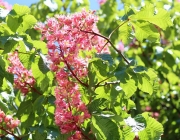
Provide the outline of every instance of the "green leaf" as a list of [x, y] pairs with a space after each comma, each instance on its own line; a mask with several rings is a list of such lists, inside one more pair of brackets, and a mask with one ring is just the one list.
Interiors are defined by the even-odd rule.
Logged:
[[30, 38], [29, 36], [27, 41], [25, 41], [25, 43], [26, 45], [31, 47], [32, 49], [33, 47], [36, 48], [38, 51], [40, 49], [43, 54], [47, 54], [48, 50], [45, 42], [38, 40], [34, 40], [30, 39]]
[[113, 63], [113, 59], [111, 55], [109, 54], [103, 53], [105, 54], [97, 54], [97, 57], [101, 58], [103, 60], [108, 61], [110, 65], [113, 65], [114, 61]]
[[49, 71], [49, 67], [48, 69], [47, 64], [45, 64], [42, 58], [41, 56], [38, 62], [39, 70], [44, 74], [45, 74]]
[[3, 54], [8, 53], [11, 51], [16, 49], [18, 45], [18, 42], [13, 40], [9, 40], [5, 43], [4, 48]]
[[88, 69], [89, 85], [93, 86], [97, 83], [105, 79], [106, 77], [107, 79], [109, 67], [107, 63], [107, 61], [104, 61], [99, 58], [96, 58], [94, 59], [89, 62]]
[[168, 27], [173, 25], [173, 24], [170, 18], [170, 14], [165, 10], [161, 8], [157, 8], [157, 12], [158, 13], [154, 14], [155, 10], [153, 4], [147, 4], [147, 5], [143, 7], [140, 11], [141, 12], [139, 12], [134, 15], [130, 16], [130, 20], [142, 20], [147, 21], [158, 26], [164, 30]]
[[45, 78], [45, 76], [40, 70], [37, 64], [39, 61], [40, 57], [36, 57], [35, 60], [34, 64], [33, 62], [32, 65], [32, 71], [33, 75], [36, 79], [38, 84]]
[[35, 131], [35, 133], [36, 134], [32, 135], [33, 140], [45, 140], [47, 136], [47, 134], [45, 132], [41, 133], [39, 131]]
[[27, 6], [23, 6], [16, 4], [13, 6], [13, 9], [17, 15], [21, 16], [26, 14], [30, 13], [30, 8]]
[[149, 116], [147, 112], [145, 113], [144, 113], [141, 115], [145, 118], [147, 125], [147, 127], [142, 131], [138, 132], [138, 135], [141, 140], [158, 140], [160, 139], [162, 134], [163, 134], [163, 128], [162, 124], [161, 124], [154, 119], [155, 118], [149, 117]]
[[142, 74], [138, 74], [137, 79], [138, 77], [138, 87], [141, 91], [151, 94], [153, 93], [153, 86], [151, 82], [150, 83], [150, 79], [149, 79]]
[[131, 100], [129, 98], [127, 105], [127, 110], [136, 109], [136, 107], [135, 103]]
[[132, 132], [132, 128], [130, 127], [125, 127], [123, 130], [123, 136], [124, 140], [133, 140], [135, 136], [136, 135]]
[[102, 139], [101, 140], [103, 139], [104, 140], [118, 140], [122, 139], [120, 137], [118, 128], [116, 124], [112, 121], [110, 119], [98, 116], [92, 116], [92, 125], [95, 134], [96, 136], [97, 134], [98, 140]]
[[142, 39], [147, 39], [152, 42], [155, 42], [159, 40], [160, 36], [157, 29], [154, 27], [155, 26], [147, 22], [139, 22], [133, 23], [132, 21], [131, 23], [133, 26], [135, 30], [135, 37], [141, 42], [144, 40]]
[[120, 85], [128, 98], [129, 98], [134, 94], [137, 89], [137, 85], [134, 79], [129, 79], [128, 81], [127, 79], [125, 83], [122, 83], [121, 81]]
[[33, 125], [33, 124], [35, 120], [35, 115], [32, 111], [29, 115], [25, 114], [21, 117], [22, 126], [26, 128], [27, 128]]
[[124, 43], [122, 44], [127, 44], [132, 40], [132, 36], [131, 31], [132, 33], [132, 28], [129, 24], [128, 22], [124, 24], [119, 28], [119, 31], [120, 35], [119, 40], [120, 40]]
[[0, 109], [6, 113], [8, 110], [8, 105], [5, 103], [0, 99]]
[[173, 67], [175, 64], [175, 60], [173, 56], [171, 56], [173, 55], [168, 52], [164, 52], [165, 58], [164, 62], [170, 67]]
[[98, 87], [95, 91], [96, 95], [96, 97], [94, 98], [99, 99], [103, 98], [109, 101], [111, 100], [109, 92], [110, 92], [110, 88], [108, 86], [107, 88], [103, 86], [102, 87]]
[[26, 100], [28, 101], [21, 102], [21, 103], [19, 107], [16, 115], [18, 116], [23, 115], [21, 114], [28, 112], [26, 113], [30, 113], [32, 109], [32, 104], [31, 100]]
[[34, 16], [30, 15], [26, 15], [24, 16], [23, 17], [23, 22], [22, 23], [23, 29], [25, 32], [28, 28], [29, 29], [33, 27], [33, 24], [34, 26], [37, 21]]
[[31, 65], [30, 57], [30, 53], [29, 55], [28, 52], [27, 53], [23, 54], [25, 53], [18, 53], [18, 56], [21, 62], [26, 69], [30, 69]]
[[33, 110], [35, 111], [36, 110], [40, 107], [41, 107], [43, 102], [45, 98], [43, 95], [42, 95], [38, 97], [35, 101], [33, 105]]
[[9, 15], [6, 19], [7, 24], [10, 29], [12, 30], [10, 31], [17, 32], [15, 31], [19, 28], [20, 24], [18, 21], [18, 18], [16, 17], [12, 17], [14, 16]]
[[4, 70], [5, 70], [5, 66], [6, 64], [2, 56], [0, 56], [0, 67]]
[[89, 106], [88, 104], [88, 109], [90, 113], [92, 113], [96, 111], [99, 112], [101, 111], [101, 106], [104, 104], [105, 100], [106, 99], [95, 99], [97, 100], [93, 100], [90, 104]]

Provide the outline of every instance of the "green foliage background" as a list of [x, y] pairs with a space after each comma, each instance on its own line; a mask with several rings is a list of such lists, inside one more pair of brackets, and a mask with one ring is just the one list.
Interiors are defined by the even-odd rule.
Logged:
[[[90, 139], [105, 140], [133, 140], [137, 131], [140, 140], [155, 140], [160, 138], [164, 140], [176, 140], [180, 139], [180, 82], [179, 78], [180, 72], [180, 40], [179, 42], [180, 19], [179, 15], [180, 11], [180, 3], [176, 1], [160, 0], [162, 1], [150, 0], [143, 1], [139, 0], [121, 0], [123, 1], [107, 0], [96, 13], [99, 17], [98, 27], [101, 34], [108, 37], [116, 27], [120, 26], [110, 37], [111, 42], [115, 45], [121, 41], [125, 44], [124, 56], [128, 59], [129, 63], [128, 65], [118, 53], [114, 51], [112, 46], [110, 46], [111, 51], [111, 55], [104, 54], [98, 55], [89, 62], [88, 71], [89, 69], [88, 77], [90, 88], [88, 89], [81, 87], [82, 99], [88, 106], [92, 118], [83, 124], [84, 133], [88, 135]], [[1, 19], [0, 28], [0, 109], [9, 114], [14, 114], [14, 116], [21, 120], [21, 126], [14, 132], [24, 140], [29, 139], [37, 140], [50, 139], [55, 139], [66, 140], [69, 135], [62, 135], [54, 122], [54, 116], [55, 104], [54, 92], [55, 84], [54, 73], [49, 70], [44, 58], [47, 54], [46, 42], [40, 41], [40, 33], [32, 28], [38, 22], [44, 22], [48, 17], [52, 17], [56, 14], [65, 14], [80, 11], [84, 8], [89, 10], [89, 0], [84, 0], [82, 5], [74, 0], [64, 0], [66, 1], [55, 0], [59, 8], [54, 11], [40, 0], [37, 4], [32, 4], [30, 8], [26, 6], [14, 5], [12, 10], [5, 19]], [[28, 69], [32, 69], [35, 78], [37, 82], [34, 88], [44, 95], [38, 95], [34, 90], [25, 97], [22, 97], [20, 91], [13, 88], [13, 76], [6, 71], [9, 64], [7, 60], [7, 53], [17, 50], [17, 46], [20, 46], [19, 51], [19, 57], [24, 66]], [[134, 118], [135, 126], [128, 118], [130, 117]], [[90, 94], [93, 97], [90, 104], [88, 104]], [[0, 130], [0, 135], [5, 133]], [[165, 6], [170, 8], [165, 10]], [[108, 82], [113, 82], [113, 84], [108, 84]], [[92, 134], [88, 134], [91, 129]]]

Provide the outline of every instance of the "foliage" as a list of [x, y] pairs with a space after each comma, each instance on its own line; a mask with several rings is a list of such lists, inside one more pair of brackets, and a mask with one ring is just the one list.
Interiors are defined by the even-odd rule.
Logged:
[[[99, 1], [100, 5], [100, 9], [95, 12], [89, 11], [89, 0], [82, 1], [70, 0], [59, 1], [41, 0], [30, 7], [15, 4], [10, 12], [5, 16], [1, 13], [0, 34], [0, 138], [4, 139], [10, 135], [19, 140], [34, 139], [57, 139], [66, 140], [85, 139], [89, 140], [93, 139], [102, 140], [133, 140], [135, 139], [146, 140], [167, 139], [165, 140], [180, 139], [179, 130], [180, 116], [179, 103], [180, 81], [178, 77], [180, 70], [179, 28], [180, 24], [179, 14], [180, 4], [178, 1], [169, 2], [168, 0], [156, 1], [152, 0], [142, 1], [123, 1], [117, 1], [113, 0], [103, 1]], [[7, 8], [3, 5], [2, 11]], [[6, 128], [11, 125], [13, 129]]]

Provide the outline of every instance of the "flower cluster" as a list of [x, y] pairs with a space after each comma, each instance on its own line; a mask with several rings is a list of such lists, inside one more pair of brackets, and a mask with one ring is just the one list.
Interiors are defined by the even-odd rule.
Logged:
[[0, 129], [13, 131], [15, 127], [16, 128], [20, 123], [20, 121], [16, 119], [17, 120], [13, 119], [13, 117], [9, 115], [6, 115], [0, 108]]
[[42, 39], [47, 39], [48, 55], [48, 59], [52, 62], [50, 65], [50, 69], [56, 73], [57, 86], [55, 90], [55, 95], [56, 99], [55, 104], [56, 104], [55, 117], [55, 123], [60, 127], [61, 133], [66, 134], [64, 133], [74, 132], [74, 135], [68, 139], [74, 139], [72, 138], [80, 139], [81, 135], [79, 129], [84, 120], [90, 118], [86, 105], [81, 100], [81, 92], [80, 94], [78, 83], [86, 87], [89, 87], [85, 82], [88, 72], [87, 68], [88, 64], [88, 60], [92, 57], [89, 55], [83, 56], [84, 51], [90, 51], [94, 50], [98, 53], [102, 52], [107, 53], [109, 52], [108, 48], [104, 46], [107, 43], [104, 39], [96, 35], [85, 32], [94, 32], [98, 33], [98, 30], [96, 24], [98, 20], [97, 16], [94, 15], [93, 12], [86, 12], [84, 9], [82, 12], [69, 15], [58, 15], [53, 18], [48, 19], [45, 24], [39, 23], [35, 28], [41, 31], [42, 35]]
[[10, 73], [14, 74], [14, 82], [15, 88], [20, 89], [21, 92], [25, 95], [29, 92], [35, 83], [35, 80], [32, 74], [32, 71], [31, 70], [27, 70], [20, 61], [18, 57], [18, 52], [16, 51], [14, 52], [9, 54], [9, 56], [8, 60], [10, 61], [10, 65], [7, 70]]

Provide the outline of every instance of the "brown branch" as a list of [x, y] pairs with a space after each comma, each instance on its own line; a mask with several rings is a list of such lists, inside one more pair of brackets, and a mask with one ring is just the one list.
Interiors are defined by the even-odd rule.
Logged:
[[14, 136], [17, 140], [21, 140], [22, 138], [19, 137], [14, 134], [14, 133], [7, 130], [0, 126], [0, 129], [6, 132], [6, 133], [11, 135]]
[[118, 53], [124, 60], [127, 64], [130, 64], [130, 62], [125, 58], [121, 52], [121, 51], [118, 50], [114, 45], [109, 38], [98, 33], [96, 33], [92, 31], [88, 31], [80, 30], [81, 31], [87, 33], [93, 34], [103, 38], [108, 41], [116, 52], [118, 52]]
[[32, 87], [29, 83], [26, 83], [31, 89], [33, 91], [40, 95], [44, 95], [43, 94], [39, 92], [36, 88]]
[[100, 51], [101, 52], [105, 47], [108, 43], [108, 40], [104, 45]]
[[100, 84], [105, 81], [111, 78], [109, 78], [109, 77], [101, 81], [95, 85], [95, 90], [98, 86], [99, 87]]
[[44, 95], [43, 94], [39, 92], [36, 88], [32, 87], [30, 87], [31, 89], [32, 90], [38, 94], [40, 95]]
[[62, 58], [63, 58], [64, 62], [65, 63], [67, 67], [70, 71], [74, 78], [82, 85], [88, 88], [90, 86], [88, 84], [84, 83], [77, 77], [73, 71], [70, 66], [65, 59], [62, 51], [60, 50]]

